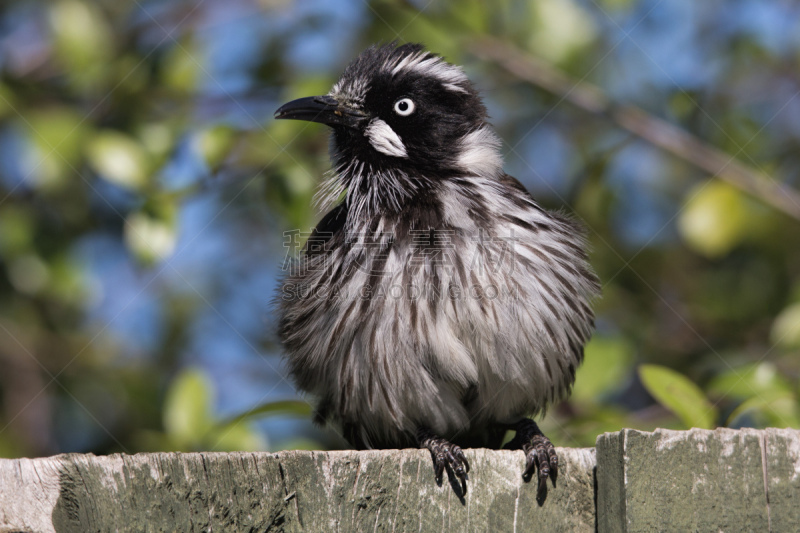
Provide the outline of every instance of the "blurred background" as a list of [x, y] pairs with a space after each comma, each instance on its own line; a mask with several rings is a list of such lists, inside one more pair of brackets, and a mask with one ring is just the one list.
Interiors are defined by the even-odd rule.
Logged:
[[800, 5], [783, 0], [503, 0], [487, 1], [83, 0], [5, 1], [0, 9], [0, 457], [35, 456], [66, 452], [331, 448], [347, 446], [334, 432], [312, 427], [308, 405], [286, 379], [270, 303], [288, 253], [286, 232], [308, 232], [318, 219], [311, 198], [328, 164], [325, 126], [272, 119], [273, 110], [291, 98], [326, 93], [346, 63], [372, 42], [419, 41], [463, 67], [481, 91], [503, 141], [507, 172], [518, 177], [543, 205], [576, 214], [589, 229], [593, 263], [603, 283], [603, 298], [597, 302], [598, 326], [571, 398], [548, 412], [542, 428], [558, 446], [592, 446], [598, 433], [628, 427], [800, 427], [800, 46]]

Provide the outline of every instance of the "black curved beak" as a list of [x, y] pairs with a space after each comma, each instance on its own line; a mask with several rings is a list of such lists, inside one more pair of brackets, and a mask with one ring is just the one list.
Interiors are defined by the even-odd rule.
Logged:
[[289, 119], [311, 121], [331, 125], [341, 125], [352, 128], [358, 128], [368, 117], [364, 112], [343, 105], [330, 96], [312, 96], [298, 99], [285, 104], [275, 112], [274, 119]]

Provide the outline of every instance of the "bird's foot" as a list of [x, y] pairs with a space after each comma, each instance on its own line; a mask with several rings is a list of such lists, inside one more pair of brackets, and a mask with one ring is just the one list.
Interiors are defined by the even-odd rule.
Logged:
[[467, 491], [467, 474], [471, 468], [461, 448], [443, 438], [437, 436], [429, 430], [425, 428], [420, 428], [417, 432], [418, 443], [421, 448], [427, 448], [431, 453], [433, 457], [437, 482], [441, 480], [446, 465], [461, 482], [462, 495], [466, 495]]
[[512, 426], [516, 431], [515, 437], [507, 443], [506, 448], [511, 449], [522, 449], [526, 456], [526, 466], [522, 476], [525, 481], [530, 481], [534, 473], [538, 468], [538, 495], [543, 496], [546, 492], [546, 480], [550, 476], [555, 487], [558, 471], [558, 458], [555, 448], [551, 442], [541, 431], [536, 423], [529, 419], [523, 419]]

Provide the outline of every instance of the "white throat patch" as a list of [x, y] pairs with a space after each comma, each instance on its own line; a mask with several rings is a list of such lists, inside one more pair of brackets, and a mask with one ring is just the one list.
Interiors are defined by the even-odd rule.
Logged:
[[493, 131], [486, 125], [462, 137], [458, 144], [459, 151], [458, 164], [462, 169], [475, 175], [486, 177], [499, 175], [502, 171], [503, 160], [500, 150], [501, 142]]
[[376, 118], [372, 120], [366, 128], [364, 132], [370, 143], [376, 150], [384, 154], [395, 157], [408, 158], [406, 149], [401, 139], [385, 121]]

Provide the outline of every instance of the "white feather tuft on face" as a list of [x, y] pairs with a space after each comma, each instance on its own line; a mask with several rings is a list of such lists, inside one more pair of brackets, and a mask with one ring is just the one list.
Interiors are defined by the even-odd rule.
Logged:
[[429, 76], [438, 79], [447, 90], [464, 93], [469, 92], [463, 87], [469, 84], [467, 76], [459, 66], [449, 64], [442, 58], [424, 51], [406, 56], [396, 63], [392, 63], [386, 66], [394, 76], [403, 71], [414, 72], [424, 76]]
[[380, 119], [376, 118], [371, 121], [364, 131], [365, 136], [369, 139], [370, 144], [378, 151], [384, 154], [395, 157], [408, 158], [406, 149], [401, 139], [387, 123]]
[[341, 79], [337, 81], [327, 95], [334, 98], [344, 105], [348, 105], [357, 109], [362, 109], [364, 104], [369, 82], [368, 80], [362, 77], [358, 77], [353, 79]]
[[494, 132], [488, 127], [483, 127], [473, 131], [461, 138], [459, 145], [458, 163], [461, 168], [475, 175], [486, 177], [496, 176], [502, 172], [503, 160], [500, 150], [501, 142]]

